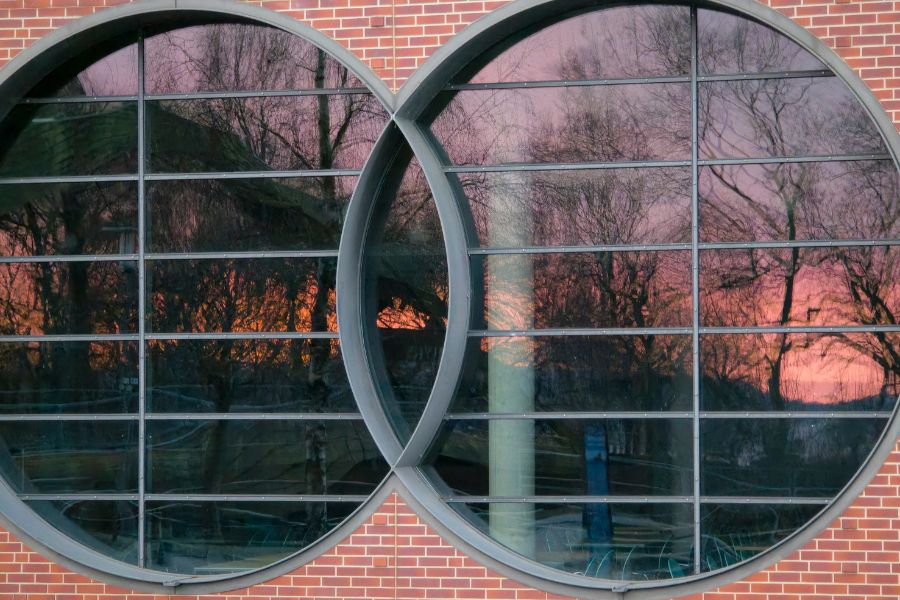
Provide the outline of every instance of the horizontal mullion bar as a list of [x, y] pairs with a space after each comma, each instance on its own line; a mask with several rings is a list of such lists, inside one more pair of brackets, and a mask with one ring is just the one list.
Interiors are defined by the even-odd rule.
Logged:
[[661, 76], [610, 78], [583, 80], [548, 80], [513, 82], [500, 82], [453, 84], [446, 86], [444, 90], [451, 91], [476, 90], [513, 89], [546, 88], [573, 87], [583, 87], [671, 83], [690, 83], [691, 79], [689, 75], [681, 76]]
[[848, 239], [846, 240], [793, 240], [787, 241], [769, 240], [746, 242], [701, 242], [698, 246], [700, 250], [738, 249], [771, 248], [822, 248], [845, 247], [868, 247], [900, 245], [900, 239], [867, 240], [857, 239]]
[[697, 82], [709, 82], [755, 80], [780, 79], [835, 77], [834, 73], [829, 70], [805, 70], [801, 71], [784, 71], [776, 72], [746, 73], [711, 75], [697, 75]]
[[0, 422], [49, 422], [72, 421], [89, 421], [94, 422], [117, 421], [135, 421], [140, 419], [139, 414], [0, 414]]
[[55, 97], [42, 97], [24, 98], [18, 102], [20, 105], [55, 104], [70, 104], [93, 103], [124, 102], [138, 100], [138, 95], [111, 95], [109, 96], [91, 96], [79, 97], [75, 96]]
[[14, 177], [0, 177], [0, 185], [29, 185], [52, 184], [79, 183], [98, 183], [121, 182], [129, 182], [138, 180], [138, 175], [134, 174], [114, 174], [112, 175], [98, 175], [94, 176], [88, 175], [56, 176]]
[[147, 181], [179, 181], [212, 180], [253, 179], [284, 178], [318, 177], [335, 176], [358, 176], [361, 171], [357, 169], [306, 169], [304, 170], [267, 171], [221, 172], [196, 172], [174, 173], [149, 173], [143, 178]]
[[497, 503], [554, 503], [564, 504], [568, 503], [603, 504], [611, 503], [632, 504], [644, 504], [693, 503], [693, 496], [605, 496], [571, 495], [561, 496], [544, 495], [540, 496], [449, 496], [443, 499], [449, 503], [472, 504]]
[[704, 419], [823, 419], [827, 418], [848, 419], [859, 419], [888, 418], [892, 416], [892, 411], [834, 411], [813, 410], [809, 411], [701, 411], [699, 416]]
[[471, 248], [467, 251], [471, 255], [496, 255], [519, 254], [542, 254], [575, 253], [644, 251], [691, 250], [691, 243], [671, 243], [667, 244], [636, 244], [632, 245], [620, 244], [573, 246], [539, 246]]
[[874, 333], [878, 332], [889, 333], [900, 333], [900, 325], [847, 325], [843, 326], [768, 326], [746, 327], [700, 327], [699, 332], [702, 335], [754, 334], [779, 333], [820, 333], [824, 334], [835, 333]]
[[459, 420], [529, 420], [533, 419], [546, 420], [608, 419], [687, 419], [693, 417], [693, 412], [671, 412], [649, 411], [644, 412], [636, 411], [569, 411], [565, 412], [538, 412], [504, 413], [477, 412], [469, 413], [450, 413], [443, 418], [448, 421]]
[[198, 332], [196, 333], [147, 333], [144, 339], [151, 340], [230, 340], [234, 339], [241, 340], [297, 339], [339, 339], [339, 334], [335, 332], [226, 332], [208, 333]]
[[139, 255], [135, 254], [110, 254], [106, 255], [46, 255], [24, 256], [0, 256], [0, 264], [34, 263], [75, 262], [112, 262], [135, 261], [139, 259]]
[[76, 493], [74, 494], [19, 494], [18, 499], [25, 501], [64, 501], [68, 500], [75, 501], [90, 501], [94, 500], [101, 501], [127, 501], [131, 500], [135, 501], [139, 500], [138, 494], [100, 493], [92, 494]]
[[593, 170], [616, 169], [641, 168], [691, 167], [691, 160], [659, 160], [656, 161], [591, 162], [571, 163], [509, 163], [485, 165], [461, 165], [444, 167], [445, 173], [514, 172], [545, 171]]
[[334, 258], [338, 257], [338, 250], [274, 251], [211, 252], [164, 253], [148, 253], [144, 255], [147, 260], [196, 260], [219, 259], [254, 259], [277, 258]]
[[104, 342], [127, 341], [136, 341], [140, 338], [137, 333], [133, 334], [58, 334], [36, 335], [0, 336], [0, 343], [50, 342]]
[[565, 328], [543, 329], [501, 330], [469, 330], [468, 337], [541, 337], [564, 336], [627, 336], [650, 335], [686, 335], [692, 333], [692, 329], [688, 327], [661, 327], [659, 328]]
[[803, 505], [824, 505], [829, 504], [833, 499], [829, 497], [763, 497], [759, 496], [753, 497], [706, 496], [700, 496], [700, 503], [719, 504], [780, 504]]
[[780, 164], [822, 162], [844, 162], [878, 160], [893, 160], [889, 154], [853, 154], [851, 155], [821, 155], [811, 156], [777, 157], [733, 158], [702, 159], [698, 161], [698, 166], [754, 165], [759, 164]]
[[283, 494], [261, 495], [239, 494], [159, 494], [147, 493], [144, 498], [148, 501], [206, 501], [229, 502], [300, 502], [309, 501], [332, 502], [365, 502], [369, 497], [365, 495], [295, 495]]
[[353, 88], [308, 88], [285, 90], [239, 91], [218, 91], [153, 94], [146, 94], [143, 98], [147, 101], [176, 100], [195, 100], [218, 99], [246, 98], [283, 97], [294, 97], [328, 95], [371, 95], [371, 91], [363, 86]]
[[255, 421], [295, 421], [318, 420], [362, 420], [361, 414], [357, 413], [146, 413], [144, 419], [159, 421], [187, 420], [232, 421], [250, 420]]

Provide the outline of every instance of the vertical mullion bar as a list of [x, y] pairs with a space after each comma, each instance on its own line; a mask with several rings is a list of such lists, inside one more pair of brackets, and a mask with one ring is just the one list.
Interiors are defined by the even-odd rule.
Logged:
[[146, 424], [146, 340], [145, 317], [146, 305], [145, 234], [146, 211], [145, 206], [145, 185], [144, 181], [146, 152], [145, 147], [145, 97], [144, 39], [142, 31], [138, 39], [138, 98], [137, 102], [138, 126], [138, 253], [139, 257], [138, 272], [139, 276], [138, 287], [138, 309], [139, 407], [138, 474], [138, 566], [145, 567], [145, 491], [146, 457], [145, 446]]
[[693, 405], [693, 467], [694, 569], [695, 573], [699, 573], [701, 565], [700, 498], [700, 399], [699, 328], [700, 324], [699, 301], [699, 221], [698, 122], [699, 118], [698, 93], [698, 14], [696, 4], [692, 4], [690, 13], [691, 29], [691, 140], [692, 214], [691, 226], [692, 280], [692, 375], [693, 387], [692, 391]]

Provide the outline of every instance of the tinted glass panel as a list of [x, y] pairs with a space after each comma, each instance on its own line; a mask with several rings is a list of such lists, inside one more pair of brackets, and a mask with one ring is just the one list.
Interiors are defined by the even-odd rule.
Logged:
[[451, 164], [480, 164], [525, 162], [568, 163], [690, 158], [690, 88], [682, 84], [654, 84], [560, 88], [473, 90], [442, 94], [438, 101], [446, 106], [431, 126], [431, 130], [445, 150]]
[[355, 412], [357, 408], [350, 389], [336, 340], [275, 340], [269, 341], [241, 340], [204, 341], [198, 340], [151, 341], [148, 350], [148, 410], [156, 412]]
[[594, 253], [563, 253], [557, 254], [476, 256], [472, 258], [474, 273], [484, 272], [484, 318], [490, 329], [511, 329], [571, 327], [622, 327], [689, 326], [691, 322], [690, 252], [598, 252]]
[[[500, 419], [496, 420], [453, 420], [445, 422], [433, 463], [437, 472], [452, 489], [463, 495], [517, 496], [522, 495], [686, 495], [692, 491], [691, 419], [615, 420], [558, 420]], [[533, 471], [523, 470], [523, 478], [511, 484], [502, 471], [513, 470], [524, 460], [533, 461]], [[515, 460], [496, 461], [501, 456], [517, 456]], [[496, 458], [492, 467], [491, 454]]]
[[304, 177], [293, 179], [276, 179], [217, 180], [153, 182], [147, 185], [148, 209], [148, 246], [152, 252], [196, 252], [227, 251], [337, 249], [346, 208], [356, 182], [356, 178]]
[[100, 45], [86, 52], [81, 52], [71, 61], [55, 70], [30, 91], [29, 96], [38, 97], [52, 96], [59, 97], [138, 95], [138, 58], [137, 45], [133, 44], [117, 49], [115, 41], [110, 44]]
[[147, 103], [148, 132], [151, 170], [160, 172], [255, 171], [360, 168], [367, 157], [374, 142], [387, 120], [387, 114], [373, 95], [346, 95], [328, 96], [240, 98], [205, 100], [158, 101]]
[[206, 574], [238, 571], [261, 568], [289, 555], [310, 544], [339, 524], [357, 508], [357, 503], [309, 502], [147, 502], [147, 567], [168, 572]]
[[51, 343], [0, 343], [0, 412], [15, 414], [96, 413], [120, 413], [137, 412], [138, 361], [135, 344], [126, 342], [55, 342]]
[[451, 408], [452, 412], [499, 412], [505, 402], [499, 387], [504, 382], [529, 382], [528, 411], [639, 411], [692, 410], [691, 341], [689, 336], [572, 336], [567, 337], [534, 337], [473, 338], [469, 340], [467, 364], [464, 377]]
[[130, 262], [65, 262], [61, 263], [22, 263], [0, 264], [0, 335], [82, 334], [136, 332], [137, 292], [137, 264]]
[[856, 473], [875, 445], [886, 423], [886, 419], [705, 419], [701, 421], [701, 494], [715, 496], [827, 497], [837, 494]]
[[773, 334], [702, 336], [700, 346], [703, 375], [701, 386], [702, 410], [743, 411], [786, 410], [791, 411], [892, 411], [900, 391], [900, 375], [892, 358], [900, 353], [900, 337], [894, 334], [872, 333], [844, 333], [831, 335], [799, 334]]
[[91, 175], [135, 173], [137, 169], [137, 108], [134, 102], [113, 102], [109, 103], [75, 103], [32, 105], [19, 105], [12, 109], [0, 124], [0, 138], [5, 142], [0, 148], [0, 176], [8, 177]]
[[701, 241], [737, 241], [815, 239], [896, 239], [900, 234], [900, 190], [897, 167], [891, 161], [855, 161], [851, 162], [801, 163], [704, 167], [700, 169]]
[[118, 421], [55, 421], [51, 422], [0, 422], [0, 433], [4, 457], [0, 464], [6, 480], [17, 491], [23, 493], [100, 493], [104, 492], [125, 493], [137, 491], [137, 461], [138, 427], [136, 422]]
[[460, 174], [459, 182], [469, 202], [481, 246], [565, 246], [615, 244], [642, 244], [690, 241], [691, 197], [690, 171], [684, 169], [611, 169], [603, 170]]
[[542, 564], [568, 572], [604, 579], [623, 580], [665, 579], [692, 574], [693, 505], [659, 504], [464, 504], [452, 503], [453, 507], [483, 531], [517, 552]]
[[336, 258], [317, 259], [230, 259], [154, 261], [148, 264], [150, 299], [149, 325], [156, 332], [334, 331], [337, 326], [335, 311], [334, 281], [336, 269]]
[[[688, 7], [664, 6], [627, 6], [595, 11], [566, 19], [529, 36], [487, 61], [471, 78], [472, 83], [507, 81], [580, 80], [661, 75], [687, 75], [689, 71], [690, 51], [690, 17]], [[470, 68], [458, 79], [463, 82], [474, 69]]]
[[89, 548], [120, 561], [136, 564], [138, 555], [138, 508], [136, 502], [116, 501], [69, 501], [51, 501], [27, 502], [28, 506], [61, 532]]
[[701, 297], [701, 320], [704, 325], [741, 326], [880, 324], [893, 324], [900, 308], [900, 264], [897, 247], [865, 247], [859, 248], [807, 249], [768, 249], [701, 251], [700, 291]]
[[701, 138], [699, 148], [700, 158], [755, 157], [882, 153], [887, 152], [876, 126], [849, 88], [839, 78], [791, 78], [699, 83]]

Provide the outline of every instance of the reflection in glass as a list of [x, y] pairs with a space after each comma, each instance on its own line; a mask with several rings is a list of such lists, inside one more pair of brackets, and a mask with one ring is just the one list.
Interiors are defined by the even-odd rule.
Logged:
[[10, 414], [111, 413], [137, 413], [138, 362], [135, 344], [123, 342], [77, 342], [15, 343], [0, 343], [0, 412]]
[[135, 421], [24, 421], [20, 422], [0, 422], [0, 468], [7, 483], [20, 493], [128, 493], [137, 491], [137, 457], [138, 427]]
[[127, 563], [136, 564], [138, 555], [138, 508], [136, 502], [126, 501], [96, 501], [60, 500], [58, 501], [28, 501], [27, 505], [54, 527], [69, 537], [95, 551]]
[[852, 479], [875, 445], [885, 426], [887, 419], [849, 419], [811, 418], [804, 419], [702, 419], [700, 435], [701, 447], [701, 494], [712, 496], [825, 497], [834, 496]]
[[346, 208], [356, 183], [356, 177], [303, 177], [291, 179], [241, 179], [153, 182], [147, 183], [148, 215], [148, 246], [152, 252], [189, 252], [330, 249], [337, 249]]
[[148, 263], [149, 326], [155, 332], [283, 332], [336, 331], [335, 294], [336, 258], [315, 258], [311, 259], [220, 259], [198, 260], [158, 260]]
[[214, 574], [257, 569], [270, 565], [312, 543], [343, 521], [357, 508], [358, 504], [350, 502], [179, 502], [147, 502], [147, 568], [169, 572], [187, 574]]
[[876, 333], [836, 333], [832, 334], [756, 334], [700, 336], [701, 367], [703, 375], [701, 385], [701, 410], [713, 411], [892, 411], [900, 393], [900, 367], [896, 359], [900, 354], [900, 338], [896, 334]]
[[258, 412], [356, 412], [357, 408], [351, 392], [336, 340], [171, 340], [150, 342], [148, 350], [148, 379], [147, 400], [148, 410], [155, 412], [214, 413]]
[[43, 263], [14, 263], [0, 264], [0, 335], [84, 334], [95, 333], [119, 333], [136, 331], [137, 296], [137, 264], [132, 262], [47, 262]]
[[[521, 554], [544, 565], [567, 572], [603, 579], [624, 580], [650, 580], [675, 578], [691, 574], [693, 562], [693, 508], [691, 504], [527, 504], [529, 513], [522, 526], [535, 529], [534, 546], [527, 549], [514, 549]], [[449, 504], [481, 530], [490, 531], [493, 517], [512, 505], [495, 502], [491, 504]]]
[[96, 46], [85, 52], [80, 52], [67, 63], [56, 69], [31, 90], [28, 95], [32, 97], [62, 97], [138, 95], [138, 55], [137, 44], [131, 44], [119, 49], [120, 40]]
[[[450, 412], [488, 412], [490, 407], [489, 388], [491, 361], [506, 363], [511, 379], [521, 381], [528, 377], [534, 378], [533, 410], [552, 412], [575, 411], [643, 411], [692, 410], [691, 341], [689, 336], [648, 335], [644, 336], [581, 336], [525, 338], [519, 337], [470, 338], [465, 371]], [[527, 356], [533, 360], [527, 363], [522, 359]]]

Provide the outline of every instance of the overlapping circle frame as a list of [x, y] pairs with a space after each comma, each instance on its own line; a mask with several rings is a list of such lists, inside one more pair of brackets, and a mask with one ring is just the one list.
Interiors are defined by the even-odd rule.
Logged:
[[[104, 581], [150, 593], [197, 594], [223, 592], [262, 583], [292, 571], [334, 547], [369, 518], [393, 492], [398, 492], [423, 520], [457, 548], [498, 573], [537, 588], [564, 595], [603, 598], [665, 598], [704, 591], [740, 579], [767, 567], [803, 546], [851, 505], [893, 450], [900, 431], [897, 407], [877, 444], [858, 473], [816, 518], [775, 546], [740, 564], [714, 572], [661, 581], [638, 582], [606, 581], [563, 572], [535, 563], [491, 540], [442, 501], [418, 467], [434, 439], [461, 375], [472, 308], [472, 292], [468, 247], [477, 244], [466, 218], [468, 206], [462, 206], [444, 172], [440, 150], [417, 122], [452, 76], [510, 34], [578, 10], [642, 3], [595, 0], [515, 0], [481, 18], [434, 52], [396, 94], [351, 52], [323, 34], [289, 16], [260, 7], [226, 0], [139, 0], [134, 3], [106, 9], [70, 23], [35, 42], [0, 70], [0, 118], [4, 117], [23, 95], [66, 59], [99, 42], [137, 29], [140, 25], [238, 18], [266, 24], [299, 36], [325, 50], [361, 79], [392, 116], [363, 168], [349, 206], [339, 248], [336, 296], [340, 341], [351, 387], [365, 422], [392, 471], [374, 494], [345, 522], [306, 549], [259, 570], [230, 575], [180, 576], [129, 566], [80, 545], [38, 517], [5, 481], [0, 481], [0, 522], [27, 544], [62, 565]], [[363, 270], [367, 236], [376, 202], [393, 167], [402, 165], [415, 156], [432, 191], [442, 228], [448, 267], [449, 301], [446, 336], [433, 389], [416, 428], [405, 445], [398, 439], [381, 402], [366, 336]], [[730, 10], [767, 24], [811, 52], [851, 89], [880, 131], [896, 165], [900, 156], [900, 137], [886, 112], [860, 77], [823, 42], [785, 16], [754, 0], [701, 0], [698, 5]]]

